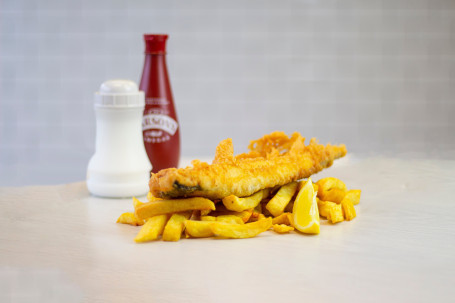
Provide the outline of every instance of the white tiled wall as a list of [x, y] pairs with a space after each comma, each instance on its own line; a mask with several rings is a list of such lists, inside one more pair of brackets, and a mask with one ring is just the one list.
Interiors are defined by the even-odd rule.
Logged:
[[377, 1], [363, 0], [325, 1], [321, 0], [247, 1], [91, 1], [41, 1], [1, 0], [0, 9], [0, 184], [60, 183], [84, 179], [86, 165], [94, 150], [95, 123], [92, 106], [93, 93], [105, 79], [126, 78], [139, 81], [143, 62], [143, 32], [170, 33], [168, 45], [168, 65], [181, 126], [183, 155], [189, 157], [211, 156], [218, 141], [232, 136], [239, 152], [244, 150], [249, 140], [274, 130], [299, 131], [307, 137], [317, 136], [321, 142], [345, 142], [350, 152], [361, 154], [383, 153], [390, 154], [406, 153], [455, 159], [455, 1], [425, 0], [403, 0]]

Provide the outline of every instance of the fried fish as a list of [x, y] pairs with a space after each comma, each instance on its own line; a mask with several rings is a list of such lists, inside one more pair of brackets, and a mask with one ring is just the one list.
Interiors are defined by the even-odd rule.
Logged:
[[164, 169], [152, 175], [149, 183], [150, 191], [155, 197], [166, 198], [191, 197], [205, 197], [211, 199], [221, 199], [230, 195], [241, 197], [249, 196], [260, 190], [286, 184], [309, 176], [331, 166], [335, 159], [343, 157], [346, 153], [346, 147], [342, 145], [321, 145], [313, 137], [308, 145], [304, 144], [305, 139], [296, 131], [290, 138], [283, 132], [274, 132], [256, 140], [252, 141], [248, 147], [250, 152], [234, 156], [232, 139], [227, 139], [220, 142], [216, 149], [215, 158], [211, 164], [196, 160], [192, 162], [193, 167]]

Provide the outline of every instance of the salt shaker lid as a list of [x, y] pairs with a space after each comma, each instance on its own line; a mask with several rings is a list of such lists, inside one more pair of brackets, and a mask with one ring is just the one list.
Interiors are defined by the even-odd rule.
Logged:
[[145, 105], [144, 92], [139, 90], [137, 85], [134, 81], [121, 79], [116, 79], [114, 80], [108, 80], [101, 84], [99, 91], [95, 93], [95, 107], [121, 108], [125, 108], [144, 107]]

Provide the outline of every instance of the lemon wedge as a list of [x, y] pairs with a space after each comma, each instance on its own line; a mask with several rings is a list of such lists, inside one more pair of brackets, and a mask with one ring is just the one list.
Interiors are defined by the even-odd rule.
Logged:
[[293, 220], [293, 224], [296, 229], [303, 233], [312, 234], [319, 234], [320, 230], [320, 223], [318, 207], [316, 199], [316, 193], [312, 185], [311, 178], [309, 178], [304, 187], [302, 187], [297, 196], [294, 203], [292, 215]]

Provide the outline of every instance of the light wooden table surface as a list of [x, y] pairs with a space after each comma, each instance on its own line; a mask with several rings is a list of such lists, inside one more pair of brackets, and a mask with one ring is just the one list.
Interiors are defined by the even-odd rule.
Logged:
[[158, 242], [135, 244], [133, 239], [139, 228], [114, 223], [121, 213], [132, 209], [131, 199], [103, 199], [90, 196], [84, 182], [53, 186], [0, 188], [0, 302], [242, 302], [454, 302], [455, 291], [455, 161], [439, 160], [403, 160], [377, 157], [364, 159], [349, 157], [339, 161], [331, 168], [313, 177], [315, 180], [327, 176], [339, 177], [351, 188], [362, 188], [362, 197], [355, 220], [334, 225], [322, 223], [320, 236], [308, 236], [296, 233], [279, 235], [269, 231], [255, 238], [239, 240], [186, 239], [176, 243]]

